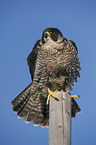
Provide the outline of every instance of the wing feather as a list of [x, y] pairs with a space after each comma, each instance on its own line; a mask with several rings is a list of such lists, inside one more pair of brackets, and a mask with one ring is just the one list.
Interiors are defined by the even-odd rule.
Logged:
[[38, 40], [34, 46], [32, 52], [28, 55], [27, 59], [27, 63], [29, 67], [30, 72], [32, 80], [33, 80], [33, 78], [35, 70], [36, 64], [35, 66], [37, 59], [38, 51], [40, 47], [40, 40]]
[[78, 52], [77, 46], [76, 45], [74, 41], [70, 40], [69, 40], [75, 48], [77, 51]]

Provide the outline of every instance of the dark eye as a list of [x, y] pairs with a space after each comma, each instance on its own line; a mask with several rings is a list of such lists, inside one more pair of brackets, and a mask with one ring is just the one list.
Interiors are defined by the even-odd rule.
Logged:
[[44, 36], [46, 39], [48, 36], [48, 35], [45, 31]]

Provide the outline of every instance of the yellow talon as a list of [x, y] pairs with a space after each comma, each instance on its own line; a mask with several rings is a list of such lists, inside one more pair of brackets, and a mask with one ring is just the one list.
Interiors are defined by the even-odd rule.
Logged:
[[54, 97], [52, 98], [56, 98], [56, 97], [53, 93], [58, 92], [58, 90], [56, 90], [53, 92], [48, 88], [48, 94], [49, 92], [46, 103], [48, 104], [49, 100], [50, 100], [50, 96]]
[[[56, 90], [53, 92], [48, 88], [48, 94], [49, 92], [47, 99], [46, 104], [48, 104], [50, 99], [50, 96], [52, 96], [52, 97], [57, 99], [58, 100], [54, 94], [53, 93], [57, 92], [61, 92], [57, 90]], [[69, 93], [71, 96], [72, 97], [81, 97], [78, 95], [71, 95], [69, 92], [71, 91], [69, 90], [65, 93]], [[62, 91], [64, 90], [60, 90]]]
[[71, 91], [69, 90], [65, 93], [69, 93]]
[[79, 95], [71, 95], [71, 97], [79, 97]]
[[69, 90], [65, 93], [69, 93], [71, 96], [72, 97], [81, 97], [78, 95], [71, 95], [69, 92], [71, 91]]
[[50, 95], [48, 95], [46, 103], [47, 105], [50, 99]]
[[60, 91], [56, 90], [54, 92], [50, 91], [53, 93], [58, 92]]

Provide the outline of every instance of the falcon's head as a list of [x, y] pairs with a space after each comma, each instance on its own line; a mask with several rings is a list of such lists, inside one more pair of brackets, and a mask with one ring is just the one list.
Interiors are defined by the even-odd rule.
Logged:
[[61, 32], [59, 32], [61, 31], [56, 28], [48, 28], [44, 30], [42, 36], [42, 42], [43, 44], [51, 38], [53, 41], [58, 42], [59, 42], [59, 43], [63, 41], [64, 38]]

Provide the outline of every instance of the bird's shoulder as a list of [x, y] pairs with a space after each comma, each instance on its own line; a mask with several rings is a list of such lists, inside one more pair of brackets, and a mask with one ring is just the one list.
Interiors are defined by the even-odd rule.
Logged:
[[33, 48], [33, 49], [29, 55], [28, 54], [27, 60], [27, 64], [28, 64], [31, 75], [33, 81], [33, 77], [35, 69], [36, 61], [37, 61], [38, 51], [39, 50], [41, 45], [40, 44], [40, 40], [36, 41], [36, 42]]
[[72, 44], [72, 46], [76, 49], [77, 53], [78, 51], [77, 47], [74, 41], [70, 40], [67, 41]]

